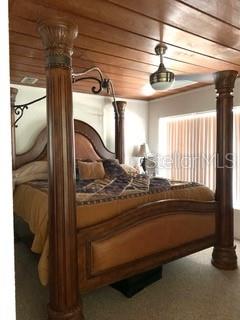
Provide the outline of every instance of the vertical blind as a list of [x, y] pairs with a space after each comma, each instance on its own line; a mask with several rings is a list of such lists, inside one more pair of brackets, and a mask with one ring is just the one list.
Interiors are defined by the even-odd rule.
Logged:
[[[206, 185], [213, 190], [215, 190], [216, 178], [216, 112], [207, 112], [191, 115], [171, 117], [161, 119], [160, 125], [163, 129], [164, 126], [165, 136], [164, 138], [162, 134], [163, 130], [161, 128], [161, 135], [159, 139], [166, 139], [165, 148], [164, 152], [170, 160], [170, 165], [167, 172], [168, 172], [168, 178], [185, 181], [195, 181]], [[240, 202], [240, 108], [234, 108], [234, 139], [233, 143], [234, 149], [234, 164], [233, 179], [234, 201]], [[161, 152], [161, 143], [159, 143], [160, 154]]]

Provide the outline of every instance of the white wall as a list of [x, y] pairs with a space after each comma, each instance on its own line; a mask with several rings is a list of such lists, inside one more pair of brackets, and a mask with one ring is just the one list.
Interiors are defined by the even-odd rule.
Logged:
[[[149, 145], [152, 152], [157, 153], [159, 152], [158, 148], [161, 143], [159, 136], [159, 118], [164, 117], [205, 111], [212, 110], [216, 109], [216, 105], [215, 90], [213, 85], [197, 89], [182, 93], [155, 100], [149, 101]], [[240, 106], [240, 79], [237, 79], [234, 91], [234, 106]], [[234, 216], [235, 224], [235, 237], [240, 239], [240, 211], [235, 209], [235, 218]]]
[[[45, 104], [46, 106], [45, 100], [38, 102], [29, 107], [29, 109], [24, 111], [24, 115], [19, 121], [17, 125], [16, 132], [16, 149], [17, 153], [21, 153], [26, 151], [33, 143], [38, 134], [46, 125], [46, 111]], [[11, 85], [11, 87], [15, 87], [19, 90], [16, 99], [16, 104], [21, 104], [29, 102], [33, 100], [41, 97], [45, 95], [46, 93], [45, 89], [39, 88], [33, 88], [25, 86]]]
[[[114, 126], [114, 114], [111, 102], [111, 98], [88, 94], [77, 93], [73, 93], [73, 106], [74, 118], [82, 120], [88, 123], [96, 129], [103, 139], [106, 145], [110, 150], [114, 151], [114, 139], [115, 135]], [[125, 137], [126, 159], [126, 163], [134, 163], [133, 152], [134, 148], [140, 144], [148, 140], [148, 103], [143, 101], [133, 100], [126, 99], [127, 105], [125, 115]], [[46, 99], [29, 106], [29, 109], [24, 112], [24, 116], [20, 120], [16, 129], [16, 145], [17, 153], [26, 152], [33, 143], [38, 134], [46, 125]], [[22, 104], [33, 100], [45, 95], [46, 93], [45, 89], [39, 88], [15, 85], [11, 86], [19, 89], [16, 99], [16, 104]]]

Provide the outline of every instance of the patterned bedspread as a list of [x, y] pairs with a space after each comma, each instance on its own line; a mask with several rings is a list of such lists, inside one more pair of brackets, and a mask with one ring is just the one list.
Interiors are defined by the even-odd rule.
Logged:
[[[155, 177], [154, 179], [142, 174], [135, 176], [130, 176], [124, 175], [113, 178], [107, 177], [103, 179], [91, 180], [78, 180], [76, 187], [76, 199], [78, 205], [93, 204], [119, 199], [124, 199], [141, 196], [148, 193], [149, 194], [158, 193], [163, 191], [167, 191], [171, 189], [180, 189], [196, 185], [199, 185], [196, 183], [186, 183], [175, 181], [171, 181], [167, 179]], [[47, 192], [48, 188], [48, 181], [34, 181], [28, 183], [32, 186], [40, 189], [43, 191]]]
[[121, 176], [114, 178], [107, 178], [99, 180], [89, 181], [80, 180], [79, 184], [78, 184], [76, 189], [77, 193], [77, 202], [83, 204], [90, 203], [94, 203], [118, 199], [140, 196], [146, 193], [160, 192], [169, 190], [171, 186], [168, 180], [160, 178], [151, 179], [145, 175], [138, 175], [134, 177], [126, 176]]

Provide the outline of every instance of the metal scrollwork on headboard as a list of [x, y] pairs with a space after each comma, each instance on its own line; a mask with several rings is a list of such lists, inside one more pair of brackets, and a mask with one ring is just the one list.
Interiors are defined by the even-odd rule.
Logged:
[[16, 116], [17, 116], [15, 120], [13, 125], [16, 127], [18, 127], [17, 123], [22, 117], [24, 113], [24, 110], [27, 110], [30, 105], [42, 100], [46, 98], [46, 96], [42, 96], [44, 97], [39, 98], [28, 103], [27, 103], [20, 105], [14, 105], [14, 111]]
[[[97, 89], [94, 85], [91, 89], [92, 93], [97, 94], [98, 94], [104, 89], [103, 85], [104, 79], [102, 71], [97, 67], [94, 67], [80, 73], [73, 73], [72, 76], [72, 82], [74, 83], [85, 80], [92, 80], [96, 81], [99, 87]], [[98, 76], [99, 77], [89, 76], [85, 77], [85, 75], [92, 72], [97, 72]]]
[[[111, 79], [105, 78], [104, 77], [102, 71], [97, 67], [93, 67], [81, 73], [72, 73], [72, 82], [75, 83], [81, 81], [89, 80], [93, 80], [97, 82], [98, 87], [94, 86], [91, 89], [92, 93], [97, 94], [98, 94], [104, 90], [106, 90], [107, 94], [112, 96], [114, 105], [115, 105], [116, 102], [115, 97], [115, 93], [113, 85]], [[17, 116], [14, 122], [13, 126], [18, 127], [17, 122], [21, 119], [23, 115], [25, 110], [27, 110], [29, 106], [33, 104], [46, 98], [46, 96], [41, 97], [28, 103], [27, 103], [19, 105], [15, 105], [14, 108], [15, 115]], [[92, 72], [97, 72], [98, 77], [92, 76], [85, 76], [90, 73]]]

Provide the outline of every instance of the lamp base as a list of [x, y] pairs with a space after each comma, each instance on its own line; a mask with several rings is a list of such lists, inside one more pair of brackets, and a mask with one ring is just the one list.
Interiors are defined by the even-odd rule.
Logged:
[[146, 159], [144, 156], [140, 161], [140, 163], [145, 174], [146, 174]]

